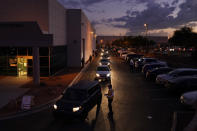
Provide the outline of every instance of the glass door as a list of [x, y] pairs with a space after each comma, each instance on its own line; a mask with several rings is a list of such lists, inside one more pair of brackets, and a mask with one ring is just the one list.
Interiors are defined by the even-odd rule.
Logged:
[[22, 57], [18, 57], [20, 58], [17, 58], [17, 68], [19, 78], [21, 76], [27, 76], [27, 59]]

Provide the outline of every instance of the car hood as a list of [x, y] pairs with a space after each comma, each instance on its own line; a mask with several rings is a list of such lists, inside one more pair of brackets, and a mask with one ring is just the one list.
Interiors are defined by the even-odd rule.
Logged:
[[66, 107], [70, 108], [69, 107], [73, 108], [71, 107], [77, 107], [81, 105], [82, 101], [74, 101], [64, 100], [60, 100], [56, 102], [57, 105]]

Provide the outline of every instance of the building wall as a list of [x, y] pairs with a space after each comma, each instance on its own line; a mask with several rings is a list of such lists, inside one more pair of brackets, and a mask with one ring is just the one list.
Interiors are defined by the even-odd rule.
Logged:
[[93, 51], [96, 47], [95, 42], [96, 44], [95, 40], [94, 36], [95, 36], [93, 27], [92, 26], [86, 15], [83, 13], [81, 9], [68, 9], [67, 12], [67, 32], [68, 32], [67, 36], [68, 40], [67, 39], [68, 47], [68, 66], [77, 67], [81, 67], [81, 61], [84, 57], [84, 62], [86, 62], [89, 60], [89, 56], [93, 54]]
[[70, 67], [80, 67], [81, 65], [81, 15], [80, 10], [70, 9], [68, 9], [66, 14], [67, 18], [67, 50], [67, 66]]
[[[95, 38], [95, 32], [90, 22], [87, 17], [83, 12], [82, 10], [81, 13], [81, 24], [82, 22], [81, 33], [82, 39], [85, 39], [85, 62], [88, 61], [89, 57], [89, 56], [93, 55], [93, 50], [95, 50], [95, 41], [94, 36]], [[81, 44], [82, 46], [83, 44], [83, 40]], [[84, 50], [82, 49], [81, 49], [82, 51]]]
[[66, 10], [58, 1], [54, 0], [49, 0], [49, 34], [53, 34], [53, 45], [56, 46], [61, 46], [66, 45]]
[[66, 19], [65, 15], [66, 11], [64, 7], [56, 0], [6, 0], [0, 3], [0, 22], [37, 22], [39, 25], [41, 29], [44, 34], [53, 34], [53, 45], [56, 46], [61, 46], [66, 45]]
[[37, 21], [42, 30], [48, 32], [49, 30], [49, 25], [48, 18], [49, 20], [48, 9], [48, 0], [3, 0], [5, 1], [1, 1], [0, 8], [0, 20], [1, 22], [16, 21], [14, 22], [21, 21]]

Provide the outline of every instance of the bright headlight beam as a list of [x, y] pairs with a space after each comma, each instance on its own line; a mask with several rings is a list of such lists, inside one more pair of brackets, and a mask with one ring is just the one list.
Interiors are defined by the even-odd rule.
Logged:
[[57, 109], [57, 105], [54, 104], [53, 107], [56, 111]]
[[73, 112], [76, 112], [80, 110], [80, 107], [74, 107], [73, 110]]
[[97, 72], [96, 76], [99, 77], [100, 76]]

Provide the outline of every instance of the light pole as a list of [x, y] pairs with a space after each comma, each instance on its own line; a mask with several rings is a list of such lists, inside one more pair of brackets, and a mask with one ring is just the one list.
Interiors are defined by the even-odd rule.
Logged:
[[148, 48], [148, 44], [147, 46], [148, 42], [147, 40], [148, 40], [147, 36], [148, 32], [148, 24], [145, 23], [144, 25], [146, 32], [146, 40], [147, 38], [146, 43], [146, 51]]

